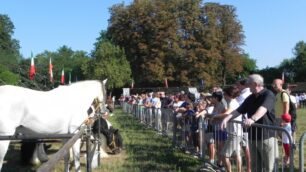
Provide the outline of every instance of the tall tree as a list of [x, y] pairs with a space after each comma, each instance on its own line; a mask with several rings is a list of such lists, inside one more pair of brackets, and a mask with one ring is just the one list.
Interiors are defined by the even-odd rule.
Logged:
[[242, 66], [243, 70], [238, 74], [240, 78], [241, 77], [246, 77], [250, 74], [255, 73], [257, 70], [256, 60], [251, 58], [250, 58], [249, 54], [244, 54], [241, 56]]
[[[2, 63], [1, 71], [2, 75], [1, 73], [0, 79], [13, 82], [7, 82], [10, 84], [16, 84], [18, 76], [15, 74], [18, 70], [18, 62], [20, 61], [21, 57], [19, 53], [20, 45], [19, 47], [19, 42], [15, 39], [13, 38], [14, 30], [14, 25], [8, 16], [0, 14], [0, 66]], [[8, 74], [7, 76], [3, 74], [4, 73]]]
[[202, 79], [206, 81], [207, 85], [211, 85], [215, 82], [214, 79], [220, 77], [220, 82], [226, 83], [226, 79], [235, 75], [242, 70], [240, 58], [241, 54], [240, 46], [242, 45], [244, 36], [243, 37], [242, 27], [237, 19], [235, 12], [235, 8], [231, 6], [226, 6], [212, 3], [204, 5], [201, 0], [171, 0], [167, 1], [159, 0], [144, 0], [140, 1], [134, 1], [129, 7], [122, 4], [116, 5], [111, 8], [111, 17], [109, 21], [108, 33], [115, 44], [119, 45], [125, 49], [127, 57], [131, 64], [133, 76], [138, 84], [154, 86], [161, 84], [165, 78], [169, 78], [169, 85], [173, 84], [182, 85], [194, 85]]
[[211, 27], [211, 29], [214, 34], [213, 38], [217, 40], [216, 43], [216, 54], [215, 58], [219, 61], [218, 66], [218, 76], [221, 80], [222, 85], [227, 85], [226, 80], [236, 76], [235, 75], [242, 70], [242, 61], [240, 60], [242, 55], [241, 46], [244, 42], [244, 36], [241, 23], [237, 19], [236, 11], [235, 7], [228, 5], [222, 5], [215, 3], [207, 3], [205, 6], [207, 20], [210, 20], [208, 27]]
[[302, 82], [306, 81], [305, 75], [306, 71], [306, 43], [303, 41], [299, 41], [295, 46], [293, 52], [295, 56], [294, 61], [293, 59], [293, 63], [295, 74], [295, 80], [301, 82]]
[[[284, 59], [280, 64], [279, 67], [278, 67], [281, 72], [284, 72], [284, 76], [285, 82], [291, 83], [295, 81], [295, 77], [296, 73], [295, 74], [294, 59], [292, 58], [288, 59]], [[280, 75], [279, 77], [281, 77]]]
[[99, 38], [95, 44], [95, 48], [92, 53], [92, 58], [87, 64], [83, 65], [82, 69], [87, 78], [94, 79], [98, 79], [100, 80], [108, 78], [108, 89], [119, 88], [128, 85], [131, 81], [131, 72], [130, 65], [126, 58], [124, 50], [118, 46], [113, 45], [107, 38], [105, 33], [106, 32], [102, 31]]

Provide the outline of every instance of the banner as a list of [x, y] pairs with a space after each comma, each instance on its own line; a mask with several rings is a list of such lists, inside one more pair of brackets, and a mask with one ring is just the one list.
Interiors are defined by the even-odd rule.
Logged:
[[123, 96], [130, 96], [130, 88], [123, 88]]

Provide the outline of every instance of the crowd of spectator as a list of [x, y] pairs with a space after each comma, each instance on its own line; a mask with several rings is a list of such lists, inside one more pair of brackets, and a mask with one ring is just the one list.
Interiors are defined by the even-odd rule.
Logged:
[[[192, 153], [196, 157], [200, 156], [199, 125], [199, 118], [205, 119], [205, 141], [208, 151], [209, 163], [220, 167], [224, 167], [227, 171], [231, 171], [231, 163], [230, 158], [234, 157], [237, 163], [236, 167], [237, 171], [242, 171], [241, 149], [244, 152], [246, 164], [246, 171], [250, 172], [253, 169], [261, 168], [271, 172], [274, 167], [275, 160], [278, 156], [276, 138], [268, 132], [264, 133], [261, 137], [248, 135], [251, 132], [238, 123], [229, 123], [225, 125], [230, 119], [244, 123], [244, 125], [249, 127], [254, 123], [269, 125], [274, 125], [275, 117], [274, 108], [276, 101], [275, 95], [269, 90], [263, 87], [263, 78], [259, 75], [254, 74], [247, 78], [239, 80], [235, 85], [229, 86], [222, 89], [217, 86], [212, 88], [211, 92], [201, 93], [199, 97], [189, 93], [182, 92], [167, 94], [164, 92], [156, 92], [135, 94], [130, 96], [121, 96], [119, 101], [124, 101], [130, 104], [136, 104], [148, 108], [165, 108], [173, 110], [174, 119], [174, 128], [184, 131], [183, 138], [186, 144], [184, 150], [188, 153]], [[301, 108], [305, 107], [306, 95], [303, 93], [292, 97], [296, 105]], [[262, 141], [262, 143], [269, 143], [268, 146], [271, 151], [267, 152], [265, 148], [260, 148], [255, 145], [250, 145], [248, 139], [254, 139]], [[284, 149], [286, 153], [284, 159], [287, 165], [289, 157], [288, 146], [288, 138], [284, 135], [279, 139], [283, 140]], [[255, 155], [256, 149], [262, 152], [256, 156], [263, 166], [258, 167], [254, 166], [251, 167], [251, 160], [256, 157], [249, 154]], [[288, 113], [287, 116], [281, 116], [282, 125], [287, 129], [289, 128], [288, 123]], [[249, 145], [252, 146], [253, 151], [250, 153]]]

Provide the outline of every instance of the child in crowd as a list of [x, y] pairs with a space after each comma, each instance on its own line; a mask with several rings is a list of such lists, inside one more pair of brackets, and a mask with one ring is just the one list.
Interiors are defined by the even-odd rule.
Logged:
[[282, 140], [283, 146], [285, 153], [284, 160], [284, 164], [287, 165], [289, 164], [290, 156], [290, 143], [289, 138], [290, 137], [292, 141], [292, 137], [291, 122], [291, 118], [290, 114], [284, 114], [281, 116], [282, 120], [282, 125], [281, 123], [282, 127], [291, 135], [289, 137], [288, 136], [285, 132], [282, 132]]

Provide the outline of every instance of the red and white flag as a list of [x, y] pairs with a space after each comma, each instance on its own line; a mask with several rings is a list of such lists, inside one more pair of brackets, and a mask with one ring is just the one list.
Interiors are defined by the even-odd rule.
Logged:
[[34, 61], [34, 59], [32, 56], [31, 60], [31, 64], [29, 72], [29, 76], [30, 80], [33, 80], [35, 76], [36, 72]]
[[53, 67], [52, 62], [50, 57], [49, 66], [49, 71], [50, 81], [52, 84], [54, 80], [53, 79]]
[[168, 88], [168, 83], [167, 78], [164, 79], [165, 85], [165, 87]]
[[61, 82], [60, 82], [63, 86], [65, 83], [65, 79], [64, 70], [63, 68], [61, 75]]

